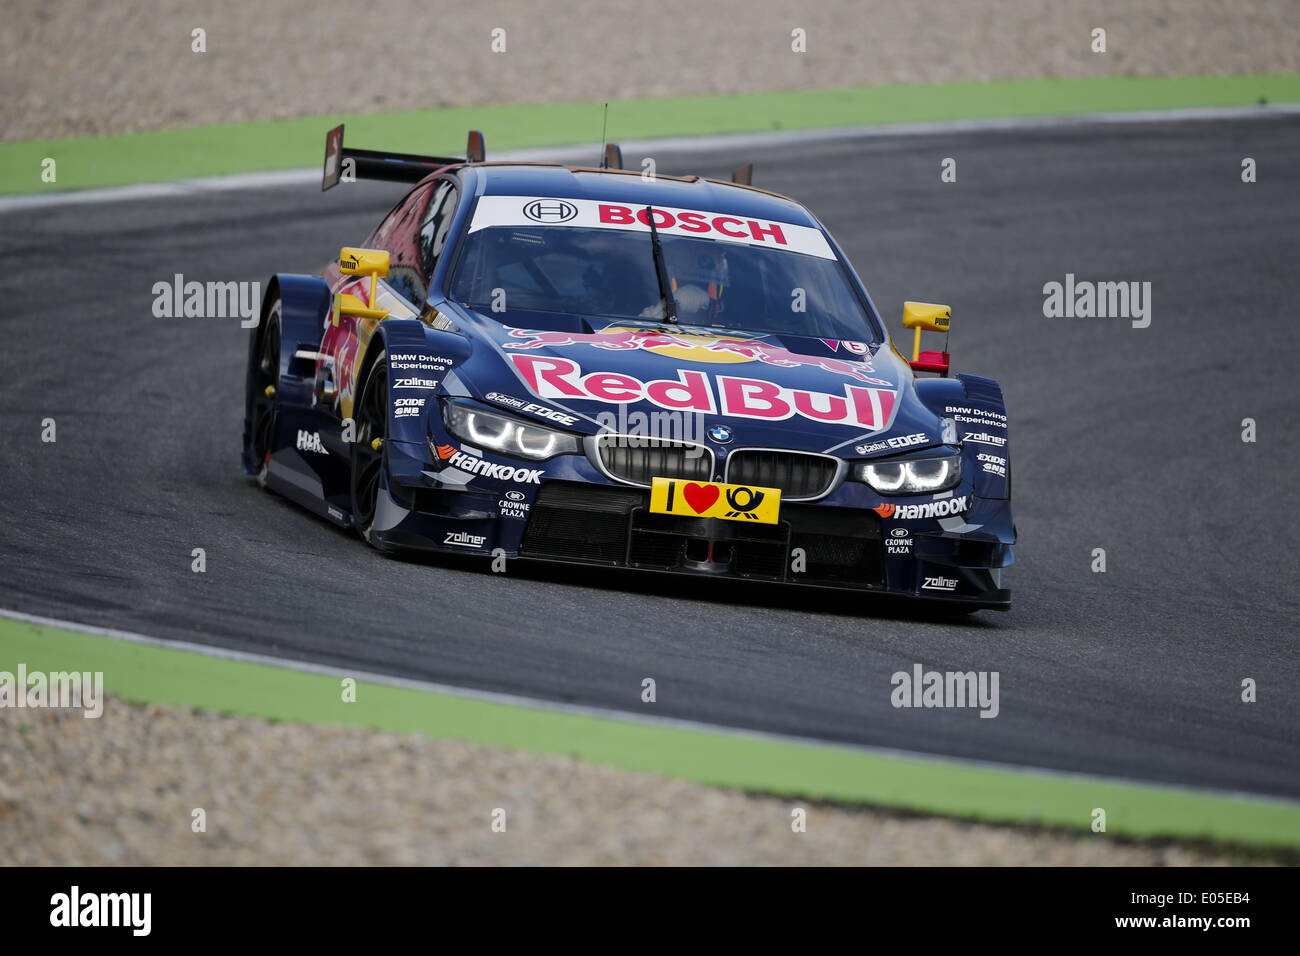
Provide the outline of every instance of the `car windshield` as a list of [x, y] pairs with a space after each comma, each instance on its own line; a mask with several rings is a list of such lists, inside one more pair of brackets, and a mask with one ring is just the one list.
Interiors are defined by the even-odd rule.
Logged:
[[[563, 226], [494, 226], [471, 231], [452, 280], [451, 293], [454, 300], [489, 314], [506, 308], [613, 318], [664, 321], [665, 316], [649, 231]], [[663, 257], [679, 324], [869, 342], [880, 341], [871, 317], [854, 291], [838, 259], [751, 244], [669, 234], [660, 229]]]

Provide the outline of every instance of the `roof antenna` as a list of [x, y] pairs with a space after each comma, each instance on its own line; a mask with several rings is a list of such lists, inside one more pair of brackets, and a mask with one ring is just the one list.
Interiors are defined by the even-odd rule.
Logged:
[[600, 168], [604, 169], [608, 168], [607, 161], [606, 143], [607, 139], [606, 134], [607, 130], [608, 102], [604, 103], [604, 110], [602, 126], [602, 139]]

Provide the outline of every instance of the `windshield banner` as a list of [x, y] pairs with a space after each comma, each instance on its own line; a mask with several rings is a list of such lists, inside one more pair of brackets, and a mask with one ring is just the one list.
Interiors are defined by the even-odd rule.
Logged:
[[[631, 205], [598, 200], [516, 196], [484, 196], [479, 198], [470, 229], [471, 233], [490, 227], [557, 226], [649, 232], [650, 219], [645, 205]], [[832, 260], [836, 257], [820, 230], [810, 227], [711, 212], [653, 205], [655, 227], [661, 234], [703, 238], [785, 250]]]

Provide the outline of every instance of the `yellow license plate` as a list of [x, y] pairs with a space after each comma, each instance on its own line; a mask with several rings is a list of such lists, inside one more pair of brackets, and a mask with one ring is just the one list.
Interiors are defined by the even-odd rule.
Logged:
[[702, 517], [773, 524], [778, 522], [780, 495], [780, 489], [654, 477], [652, 481], [650, 512], [693, 517]]

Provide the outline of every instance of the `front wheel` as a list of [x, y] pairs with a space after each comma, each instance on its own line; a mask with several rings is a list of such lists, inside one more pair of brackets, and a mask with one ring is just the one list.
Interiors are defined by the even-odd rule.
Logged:
[[384, 457], [383, 444], [387, 440], [388, 400], [386, 357], [381, 353], [370, 370], [360, 401], [354, 409], [353, 417], [356, 425], [355, 440], [351, 445], [350, 458], [350, 483], [352, 507], [355, 526], [366, 541], [373, 544], [372, 535], [377, 509], [378, 497], [382, 492], [382, 476]]

